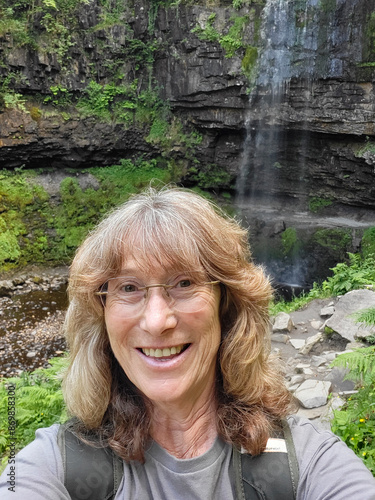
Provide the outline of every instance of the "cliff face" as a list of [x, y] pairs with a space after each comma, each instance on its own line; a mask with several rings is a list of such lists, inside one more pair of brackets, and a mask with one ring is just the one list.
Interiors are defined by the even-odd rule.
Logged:
[[[160, 156], [183, 162], [186, 184], [196, 183], [196, 172], [206, 169], [229, 173], [225, 182], [236, 181], [242, 207], [251, 197], [261, 206], [273, 200], [275, 211], [286, 205], [296, 211], [307, 211], [312, 201], [330, 216], [341, 215], [357, 222], [346, 226], [354, 232], [347, 250], [358, 250], [358, 236], [354, 229], [362, 220], [365, 227], [375, 224], [375, 0], [271, 0], [246, 2], [238, 11], [226, 0], [197, 5], [181, 2], [176, 6], [154, 0], [120, 3], [95, 0], [84, 3], [76, 0], [77, 8], [62, 20], [60, 11], [37, 11], [32, 18], [33, 43], [21, 43], [10, 29], [0, 31], [2, 92], [9, 90], [26, 98], [27, 113], [14, 106], [3, 107], [0, 113], [0, 167], [85, 167], [95, 164], [112, 164], [123, 158], [150, 158]], [[151, 112], [145, 103], [151, 91], [170, 105], [169, 121], [178, 120], [184, 130], [197, 130], [202, 138], [188, 151], [175, 137], [162, 147], [162, 140], [150, 141], [151, 120], [136, 118], [141, 95], [144, 108], [150, 117], [161, 104], [155, 99]], [[92, 82], [100, 82], [103, 92], [113, 92], [108, 101], [115, 105], [119, 86], [133, 89], [121, 104], [127, 119], [102, 118], [77, 112], [77, 104]], [[64, 91], [71, 97], [64, 109]], [[289, 225], [284, 217], [283, 228]]]
[[[207, 163], [216, 163], [234, 173], [238, 170], [245, 128], [244, 124], [248, 102], [247, 90], [248, 80], [240, 67], [244, 51], [241, 47], [233, 57], [226, 57], [226, 53], [219, 43], [201, 40], [191, 31], [199, 26], [206, 27], [210, 16], [215, 16], [215, 28], [224, 32], [232, 17], [246, 16], [247, 25], [242, 36], [244, 42], [254, 41], [254, 20], [260, 17], [261, 5], [236, 11], [228, 2], [213, 8], [198, 6], [163, 7], [156, 2], [142, 0], [125, 6], [112, 25], [104, 23], [105, 13], [98, 1], [92, 1], [77, 11], [78, 25], [71, 32], [70, 45], [63, 59], [58, 58], [53, 48], [40, 46], [36, 49], [27, 46], [17, 47], [9, 34], [2, 35], [0, 49], [3, 65], [0, 69], [3, 78], [12, 73], [11, 89], [26, 96], [30, 104], [44, 111], [37, 117], [14, 110], [4, 109], [0, 116], [0, 165], [5, 168], [19, 164], [53, 166], [88, 166], [94, 162], [114, 163], [119, 158], [140, 155], [156, 156], [160, 151], [145, 141], [146, 133], [141, 123], [128, 126], [83, 119], [67, 109], [73, 115], [65, 120], [50, 105], [48, 113], [42, 99], [50, 95], [52, 86], [67, 89], [75, 100], [82, 94], [91, 80], [96, 80], [103, 85], [112, 81], [123, 84], [136, 82], [137, 90], [156, 88], [161, 98], [169, 100], [173, 113], [187, 123], [194, 125], [203, 135], [203, 142], [197, 153], [198, 160]], [[44, 27], [36, 23], [42, 37]]]
[[[97, 0], [81, 6], [77, 11], [77, 23], [71, 23], [69, 44], [49, 46], [41, 14], [34, 19], [34, 31], [40, 34], [37, 48], [17, 44], [11, 32], [2, 34], [0, 49], [3, 63], [0, 70], [3, 79], [12, 74], [11, 87], [42, 109], [41, 100], [50, 94], [53, 85], [66, 89], [77, 98], [93, 78], [104, 84], [120, 74], [121, 82], [137, 81], [138, 88], [147, 87], [152, 79], [162, 97], [169, 100], [173, 113], [202, 132], [203, 140], [196, 152], [196, 158], [203, 164], [214, 164], [236, 176], [247, 161], [243, 159], [244, 139], [248, 133], [246, 158], [255, 158], [253, 172], [246, 177], [244, 192], [254, 189], [251, 180], [262, 165], [272, 162], [282, 166], [278, 171], [278, 183], [272, 182], [274, 193], [295, 197], [302, 192], [337, 199], [344, 203], [375, 208], [373, 164], [375, 160], [371, 139], [375, 134], [375, 121], [373, 73], [375, 56], [375, 0], [322, 1], [318, 4], [312, 0], [283, 2], [268, 0], [266, 7], [259, 2], [236, 11], [228, 1], [212, 7], [182, 4], [174, 8], [144, 0], [125, 5], [112, 23], [108, 21], [108, 14]], [[127, 126], [74, 116], [62, 120], [59, 113], [43, 113], [37, 117], [6, 108], [0, 115], [0, 163], [2, 167], [26, 166], [87, 166], [93, 163], [109, 163], [139, 154], [154, 156], [158, 154], [157, 148], [146, 141], [143, 126]], [[219, 38], [206, 35], [211, 27], [224, 37], [233, 23], [233, 16], [246, 18], [240, 47], [230, 57]], [[244, 74], [245, 48], [259, 45], [259, 75], [249, 100], [250, 81]], [[265, 146], [257, 149], [255, 135], [271, 133], [281, 140], [264, 142]], [[270, 188], [266, 173], [264, 185], [255, 186], [259, 193]], [[302, 163], [304, 167], [302, 184], [295, 182]]]

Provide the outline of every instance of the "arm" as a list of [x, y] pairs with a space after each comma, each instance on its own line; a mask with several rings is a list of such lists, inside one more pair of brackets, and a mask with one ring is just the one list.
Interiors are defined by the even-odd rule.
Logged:
[[287, 419], [291, 428], [300, 470], [300, 478], [297, 493], [297, 500], [346, 500], [350, 499], [375, 500], [375, 479], [359, 458], [336, 436], [332, 432], [319, 430], [308, 420], [294, 416]]
[[9, 463], [0, 478], [0, 499], [5, 500], [70, 500], [68, 493], [64, 486], [64, 476], [61, 456], [57, 444], [56, 438], [58, 429], [58, 424], [51, 427], [37, 430], [35, 440], [18, 453], [14, 459], [15, 463]]

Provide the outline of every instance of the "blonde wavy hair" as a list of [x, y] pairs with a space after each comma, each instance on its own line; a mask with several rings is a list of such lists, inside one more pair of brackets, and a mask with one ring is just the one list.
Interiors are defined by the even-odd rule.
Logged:
[[251, 259], [247, 231], [213, 204], [195, 193], [183, 189], [166, 187], [160, 190], [151, 188], [134, 197], [107, 216], [87, 238], [78, 250], [71, 267], [68, 293], [70, 301], [64, 328], [70, 354], [70, 363], [63, 382], [63, 390], [69, 413], [77, 419], [76, 432], [83, 437], [89, 432], [99, 437], [101, 443], [110, 446], [122, 459], [143, 461], [145, 447], [150, 438], [151, 406], [129, 380], [111, 351], [105, 324], [103, 306], [95, 293], [109, 278], [117, 276], [123, 267], [124, 261], [130, 257], [147, 267], [152, 259], [167, 269], [203, 270], [210, 280], [219, 280], [222, 291], [220, 309], [222, 340], [218, 355], [216, 392], [217, 406], [216, 429], [223, 439], [256, 455], [263, 451], [272, 430], [289, 411], [290, 397], [278, 368], [280, 362], [270, 357], [269, 302], [272, 296], [272, 288], [261, 267], [255, 265]]

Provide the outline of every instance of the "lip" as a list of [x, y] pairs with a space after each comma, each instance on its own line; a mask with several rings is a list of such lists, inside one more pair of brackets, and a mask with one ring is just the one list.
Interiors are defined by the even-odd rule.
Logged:
[[[183, 345], [187, 347], [178, 354], [170, 358], [160, 357], [154, 357], [148, 356], [142, 352], [141, 348], [135, 348], [138, 355], [146, 365], [153, 369], [159, 370], [163, 371], [177, 368], [181, 364], [182, 364], [189, 354], [192, 344], [190, 343], [185, 343], [183, 344], [177, 344], [177, 346]], [[163, 349], [162, 347], [158, 346], [157, 349]], [[167, 347], [173, 347], [172, 345]]]

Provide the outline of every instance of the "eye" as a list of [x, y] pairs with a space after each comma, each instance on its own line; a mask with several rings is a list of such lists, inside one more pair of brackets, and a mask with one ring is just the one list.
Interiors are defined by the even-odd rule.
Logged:
[[136, 292], [138, 289], [136, 285], [132, 284], [123, 284], [122, 286], [121, 284], [120, 290], [123, 292], [129, 293], [132, 292]]
[[179, 280], [176, 285], [176, 287], [182, 288], [186, 288], [192, 286], [193, 284], [192, 280], [185, 278], [186, 279]]

